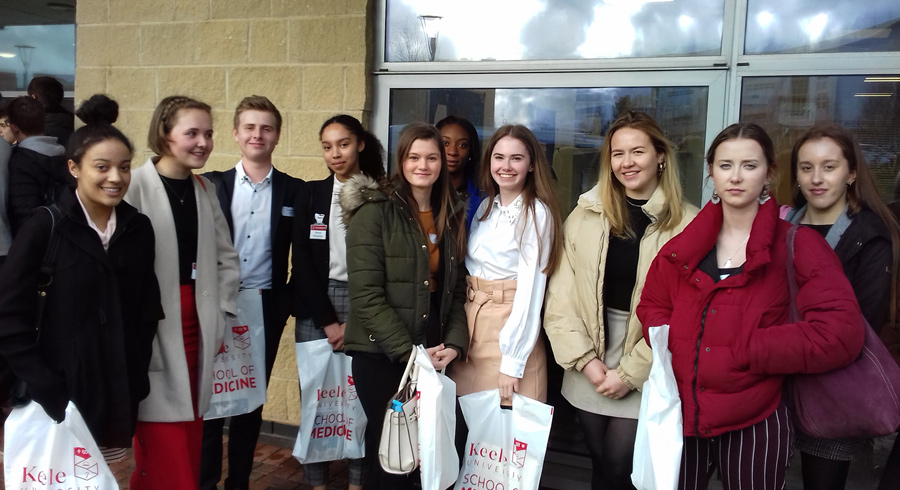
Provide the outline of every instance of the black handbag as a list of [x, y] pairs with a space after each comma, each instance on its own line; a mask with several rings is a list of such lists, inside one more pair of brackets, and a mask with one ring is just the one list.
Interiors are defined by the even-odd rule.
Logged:
[[[63, 218], [56, 204], [41, 207], [51, 214], [51, 232], [39, 272], [37, 292], [37, 304], [34, 325], [36, 334], [35, 343], [39, 342], [48, 289], [52, 283], [59, 241], [59, 235], [56, 229], [56, 225]], [[8, 413], [7, 407], [12, 408], [26, 405], [31, 399], [27, 391], [27, 386], [25, 382], [16, 378], [5, 359], [0, 359], [0, 387], [3, 393], [8, 393], [7, 400], [2, 403], [4, 411]]]

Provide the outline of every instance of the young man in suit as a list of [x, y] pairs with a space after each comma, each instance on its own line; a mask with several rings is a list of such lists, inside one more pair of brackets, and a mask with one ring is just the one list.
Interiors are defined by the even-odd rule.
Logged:
[[[295, 199], [305, 182], [274, 169], [271, 156], [279, 141], [282, 119], [278, 109], [265, 97], [254, 95], [243, 99], [235, 110], [233, 135], [241, 150], [242, 158], [233, 169], [223, 172], [210, 172], [205, 174], [214, 184], [240, 258], [242, 289], [261, 289], [266, 343], [266, 377], [267, 385], [283, 330], [291, 309], [291, 297], [288, 286], [288, 259], [291, 243]], [[228, 456], [228, 476], [223, 483], [226, 489], [247, 489], [262, 418], [262, 406], [247, 414], [231, 417], [229, 427]], [[200, 482], [200, 490], [215, 490], [222, 470], [222, 438], [224, 419], [215, 419], [204, 422], [204, 430]]]

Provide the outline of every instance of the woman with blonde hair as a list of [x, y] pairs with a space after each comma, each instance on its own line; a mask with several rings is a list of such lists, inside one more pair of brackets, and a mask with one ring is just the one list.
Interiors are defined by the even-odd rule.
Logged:
[[140, 405], [135, 440], [135, 471], [131, 478], [131, 488], [138, 490], [168, 488], [174, 490], [198, 488], [204, 415], [208, 409], [212, 391], [213, 361], [225, 333], [226, 315], [237, 316], [236, 299], [240, 277], [239, 259], [231, 241], [229, 229], [213, 186], [207, 178], [192, 173], [204, 166], [213, 148], [211, 107], [204, 103], [184, 96], [170, 96], [161, 101], [154, 112], [149, 131], [149, 147], [157, 154], [132, 173], [132, 182], [125, 199], [150, 219], [156, 234], [156, 274], [159, 281], [165, 318], [159, 322], [149, 366], [150, 394]]
[[685, 227], [696, 214], [696, 209], [683, 201], [674, 150], [653, 118], [645, 113], [628, 110], [610, 126], [601, 151], [602, 169], [599, 184], [581, 196], [565, 224], [562, 263], [550, 282], [544, 322], [557, 362], [565, 369], [561, 394], [576, 408], [593, 461], [592, 489], [627, 489], [632, 488], [630, 478], [642, 384], [648, 377], [652, 357], [635, 311], [650, 264], [662, 246]]

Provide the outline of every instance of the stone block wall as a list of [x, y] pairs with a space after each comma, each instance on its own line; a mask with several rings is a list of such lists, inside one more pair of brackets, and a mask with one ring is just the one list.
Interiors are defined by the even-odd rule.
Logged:
[[[309, 181], [327, 176], [318, 141], [319, 126], [327, 118], [339, 113], [348, 113], [367, 123], [370, 108], [371, 62], [374, 43], [372, 26], [373, 8], [368, 0], [79, 0], [77, 7], [75, 105], [95, 93], [106, 93], [121, 104], [118, 125], [134, 142], [138, 151], [134, 163], [142, 163], [150, 155], [146, 138], [152, 113], [158, 101], [169, 95], [180, 94], [194, 97], [213, 106], [215, 147], [206, 169], [223, 170], [234, 166], [241, 156], [232, 135], [233, 110], [239, 101], [247, 95], [265, 95], [279, 108], [284, 119], [280, 142], [274, 154], [276, 168]], [[267, 420], [298, 425], [300, 409], [291, 318], [285, 330], [269, 389], [269, 401], [263, 414]]]

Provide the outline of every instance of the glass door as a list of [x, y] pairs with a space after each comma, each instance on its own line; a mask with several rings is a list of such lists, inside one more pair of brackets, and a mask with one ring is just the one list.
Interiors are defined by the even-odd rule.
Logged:
[[558, 200], [565, 216], [573, 209], [580, 195], [594, 187], [598, 180], [600, 169], [599, 155], [608, 127], [625, 108], [646, 112], [655, 117], [677, 150], [678, 165], [686, 198], [698, 206], [708, 198], [704, 185], [704, 154], [707, 143], [723, 125], [725, 81], [724, 71], [710, 71], [688, 73], [578, 73], [495, 75], [399, 75], [379, 78], [373, 128], [388, 150], [390, 169], [395, 163], [395, 153], [399, 132], [409, 123], [423, 121], [432, 124], [449, 115], [466, 118], [475, 125], [482, 142], [486, 142], [497, 128], [505, 124], [524, 124], [535, 133], [542, 145], [556, 177]]

